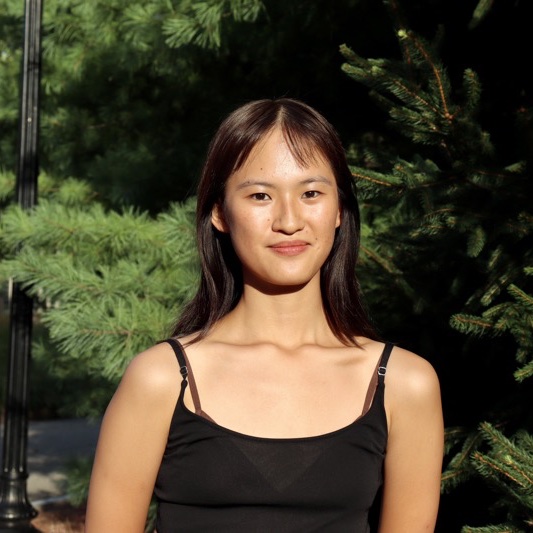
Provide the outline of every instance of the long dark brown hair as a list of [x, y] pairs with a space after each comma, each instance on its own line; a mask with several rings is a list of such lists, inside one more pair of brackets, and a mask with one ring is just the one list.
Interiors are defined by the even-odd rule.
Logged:
[[197, 241], [201, 265], [201, 278], [197, 294], [183, 309], [173, 332], [174, 336], [196, 335], [193, 342], [205, 337], [213, 325], [236, 306], [243, 292], [242, 266], [236, 255], [228, 235], [217, 231], [212, 224], [211, 217], [214, 206], [223, 202], [226, 182], [244, 163], [255, 145], [276, 127], [280, 128], [294, 158], [305, 167], [319, 155], [330, 165], [336, 179], [341, 211], [341, 225], [337, 228], [332, 249], [321, 270], [321, 289], [324, 310], [329, 324], [337, 338], [346, 345], [356, 345], [355, 337], [359, 335], [373, 338], [377, 336], [363, 304], [356, 271], [360, 234], [360, 218], [354, 183], [341, 142], [333, 126], [318, 112], [303, 102], [287, 98], [253, 101], [235, 109], [220, 125], [210, 144], [197, 191], [197, 211], [196, 215]]

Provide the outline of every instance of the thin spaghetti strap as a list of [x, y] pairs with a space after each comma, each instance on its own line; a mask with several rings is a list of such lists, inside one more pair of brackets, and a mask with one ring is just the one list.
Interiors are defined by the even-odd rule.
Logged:
[[165, 341], [169, 343], [173, 349], [180, 365], [180, 371], [185, 381], [185, 378], [189, 385], [195, 411], [196, 414], [205, 418], [211, 421], [213, 421], [209, 415], [202, 410], [199, 396], [191, 366], [187, 357], [186, 353], [178, 339], [170, 338]]
[[179, 342], [172, 338], [168, 338], [160, 342], [167, 342], [172, 348], [175, 354], [177, 359], [180, 366], [180, 372], [184, 380], [186, 380], [188, 373], [187, 363], [184, 352]]
[[395, 344], [391, 343], [386, 343], [381, 357], [379, 363], [377, 371], [378, 381], [380, 384], [384, 383], [384, 380], [387, 368], [387, 364], [393, 348]]
[[376, 389], [378, 385], [383, 383], [386, 370], [386, 366], [394, 344], [390, 343], [386, 343], [381, 356], [372, 375], [372, 378], [368, 387], [362, 412], [360, 416], [363, 416], [370, 408], [373, 401]]

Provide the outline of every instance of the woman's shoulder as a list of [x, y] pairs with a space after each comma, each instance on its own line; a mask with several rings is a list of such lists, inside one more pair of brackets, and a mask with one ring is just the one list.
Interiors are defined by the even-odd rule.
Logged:
[[394, 346], [391, 356], [389, 365], [391, 369], [391, 373], [399, 375], [405, 380], [413, 385], [422, 384], [427, 381], [431, 382], [438, 378], [433, 366], [426, 358], [413, 352], [399, 346]]
[[161, 342], [152, 346], [136, 355], [129, 363], [125, 371], [121, 381], [120, 387], [135, 390], [138, 394], [142, 395], [147, 399], [156, 399], [159, 397], [165, 396], [169, 393], [174, 393], [177, 389], [176, 383], [181, 382], [181, 375], [179, 371], [180, 366], [173, 350], [169, 343], [165, 342]]
[[394, 346], [387, 366], [386, 377], [386, 384], [388, 395], [395, 403], [408, 404], [418, 404], [433, 398], [440, 397], [440, 388], [438, 376], [432, 364], [424, 357], [413, 352], [398, 346]]

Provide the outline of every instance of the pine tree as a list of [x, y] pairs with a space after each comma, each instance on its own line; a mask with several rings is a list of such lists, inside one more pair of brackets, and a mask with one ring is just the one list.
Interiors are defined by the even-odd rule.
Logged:
[[5, 256], [0, 266], [1, 281], [13, 277], [27, 288], [30, 294], [40, 300], [46, 299], [53, 304], [40, 309], [40, 318], [50, 331], [50, 338], [59, 350], [53, 364], [65, 363], [74, 369], [73, 358], [89, 373], [102, 375], [116, 384], [132, 356], [165, 336], [182, 302], [190, 298], [196, 284], [197, 273], [194, 240], [194, 200], [178, 205], [154, 218], [130, 209], [120, 212], [109, 210], [92, 200], [92, 192], [86, 184], [74, 181], [51, 181], [58, 188], [49, 195], [44, 194], [39, 204], [30, 212], [13, 205], [6, 209], [1, 219], [0, 237]]
[[[181, 303], [191, 295], [196, 279], [196, 270], [192, 221], [194, 208], [193, 201], [175, 206], [155, 219], [129, 209], [123, 213], [113, 211], [94, 201], [94, 193], [87, 184], [78, 180], [55, 180], [45, 175], [40, 175], [41, 201], [30, 213], [12, 205], [4, 210], [0, 224], [0, 248], [4, 256], [0, 266], [0, 286], [11, 277], [24, 284], [37, 303], [36, 324], [43, 324], [46, 333], [33, 348], [34, 363], [65, 384], [64, 396], [76, 396], [77, 405], [65, 405], [64, 410], [68, 416], [100, 416], [131, 357], [164, 337], [170, 328]], [[47, 389], [41, 375], [39, 382], [32, 380], [33, 405], [53, 403], [57, 398], [40, 398], [40, 392]], [[92, 392], [85, 397], [79, 397], [73, 387], [82, 381], [88, 381], [83, 388]], [[0, 188], [10, 182], [14, 184], [14, 177], [4, 174], [0, 180]]]
[[[378, 309], [381, 324], [389, 322], [388, 332], [402, 336], [423, 352], [440, 349], [435, 339], [443, 338], [449, 365], [455, 350], [458, 354], [449, 384], [443, 382], [445, 398], [448, 385], [460, 400], [456, 405], [473, 404], [472, 397], [477, 395], [478, 410], [471, 410], [468, 426], [447, 428], [448, 459], [443, 478], [443, 490], [449, 490], [473, 476], [480, 476], [498, 491], [492, 518], [501, 524], [479, 528], [465, 526], [463, 531], [525, 531], [533, 525], [531, 422], [531, 391], [500, 376], [501, 368], [507, 368], [514, 352], [519, 366], [514, 375], [519, 382], [531, 376], [533, 367], [532, 301], [530, 272], [533, 265], [533, 214], [530, 201], [532, 192], [527, 152], [518, 160], [508, 159], [514, 152], [493, 143], [488, 132], [481, 126], [482, 92], [480, 79], [472, 69], [464, 69], [461, 86], [455, 87], [437, 52], [442, 34], [432, 44], [407, 27], [396, 1], [385, 2], [391, 14], [403, 59], [364, 59], [344, 45], [341, 50], [346, 60], [343, 69], [351, 78], [371, 88], [376, 103], [388, 113], [391, 126], [408, 141], [371, 136], [352, 150], [354, 172], [362, 198], [365, 221], [362, 271], [372, 308]], [[531, 129], [531, 108], [518, 108], [516, 130]], [[481, 23], [488, 3], [480, 3], [470, 26]], [[450, 326], [471, 338], [462, 343], [451, 335]], [[499, 335], [498, 342], [477, 343], [477, 337]], [[461, 368], [465, 369], [468, 381], [461, 381]]]
[[[181, 199], [189, 192], [205, 145], [197, 141], [214, 120], [209, 113], [220, 114], [220, 100], [215, 83], [205, 84], [206, 74], [225, 52], [228, 34], [256, 20], [265, 11], [261, 0], [146, 1], [98, 0], [87, 2], [72, 0], [49, 0], [43, 3], [42, 70], [40, 161], [42, 168], [57, 178], [76, 177], [90, 182], [103, 200], [117, 206], [136, 205], [154, 212], [168, 205], [168, 199]], [[23, 31], [23, 2], [16, 0], [0, 0], [0, 167], [12, 171], [16, 165], [16, 141], [19, 100], [18, 81]], [[205, 102], [202, 113], [195, 113], [203, 98]]]
[[[497, 526], [476, 528], [463, 528], [467, 532], [528, 531], [533, 525], [533, 454], [532, 417], [528, 411], [522, 419], [521, 413], [503, 411], [495, 416], [497, 427], [487, 422], [480, 423], [478, 432], [467, 437], [460, 452], [451, 460], [444, 475], [444, 486], [448, 489], [472, 475], [478, 474], [501, 495], [497, 504], [507, 517], [507, 521]], [[452, 316], [451, 325], [467, 335], [496, 337], [504, 335], [513, 337], [516, 344], [515, 357], [520, 366], [514, 371], [514, 377], [519, 384], [533, 376], [533, 296], [510, 282], [507, 288], [509, 299], [490, 307], [479, 316], [460, 314]], [[526, 401], [532, 394], [518, 387], [513, 399], [513, 403]], [[511, 437], [506, 437], [501, 429], [519, 427]], [[533, 276], [533, 267], [525, 267], [524, 276]], [[532, 281], [527, 278], [527, 286], [533, 289]], [[456, 441], [457, 434], [466, 433], [460, 430], [454, 435]], [[516, 422], [517, 413], [521, 420]], [[530, 386], [529, 381], [524, 387]], [[512, 405], [506, 409], [513, 409]]]
[[[247, 0], [98, 0], [87, 2], [76, 0], [46, 0], [44, 4], [40, 154], [41, 168], [56, 178], [75, 177], [89, 182], [102, 201], [117, 207], [131, 205], [156, 213], [192, 193], [208, 140], [224, 115], [237, 105], [251, 99], [284, 95], [302, 97], [327, 113], [339, 126], [343, 126], [347, 100], [341, 109], [337, 102], [348, 92], [349, 83], [339, 69], [338, 43], [351, 33], [364, 42], [364, 21], [356, 16], [349, 20], [354, 8], [354, 0], [337, 0], [334, 10], [329, 2], [299, 2]], [[23, 2], [16, 0], [0, 0], [0, 168], [14, 171], [16, 164], [16, 138], [19, 101], [18, 82], [23, 26]], [[373, 29], [372, 40], [379, 39], [380, 32]], [[367, 7], [365, 17], [373, 13]]]

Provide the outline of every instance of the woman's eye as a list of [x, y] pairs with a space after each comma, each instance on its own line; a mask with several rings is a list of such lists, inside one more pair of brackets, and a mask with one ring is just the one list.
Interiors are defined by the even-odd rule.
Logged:
[[303, 196], [308, 199], [315, 198], [317, 198], [321, 193], [318, 191], [306, 191]]
[[262, 201], [268, 200], [269, 198], [268, 194], [264, 193], [255, 193], [251, 195], [251, 198], [255, 200]]

